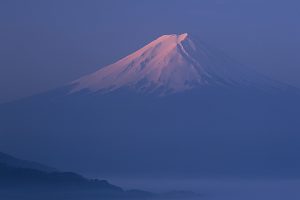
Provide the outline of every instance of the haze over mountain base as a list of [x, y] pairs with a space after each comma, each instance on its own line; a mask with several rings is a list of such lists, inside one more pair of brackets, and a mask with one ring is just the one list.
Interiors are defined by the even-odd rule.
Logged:
[[[29, 100], [12, 104], [1, 109], [1, 119], [4, 123], [2, 130], [5, 135], [5, 139], [1, 140], [1, 146], [7, 151], [31, 156], [38, 160], [58, 166], [63, 169], [69, 168], [76, 171], [97, 172], [101, 175], [108, 174], [150, 174], [155, 173], [167, 175], [202, 176], [289, 176], [293, 177], [298, 176], [299, 159], [299, 125], [296, 119], [300, 111], [298, 105], [299, 97], [289, 94], [266, 94], [254, 91], [247, 91], [216, 90], [212, 89], [198, 92], [161, 98], [146, 97], [119, 93], [112, 95], [101, 95], [81, 94], [63, 96], [48, 94]], [[16, 142], [11, 143], [15, 137], [20, 138], [16, 148]], [[43, 154], [33, 150], [38, 148]]]

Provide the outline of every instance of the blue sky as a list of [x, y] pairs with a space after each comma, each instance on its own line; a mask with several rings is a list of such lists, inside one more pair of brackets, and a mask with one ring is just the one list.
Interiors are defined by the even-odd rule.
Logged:
[[237, 60], [256, 69], [276, 79], [300, 86], [300, 58], [298, 54], [300, 50], [299, 2], [290, 0], [286, 1], [256, 0], [169, 0], [162, 1], [130, 0], [123, 1], [119, 0], [91, 0], [87, 1], [73, 0], [42, 1], [38, 0], [17, 1], [12, 0], [1, 0], [0, 6], [0, 103], [54, 88], [95, 70], [102, 66], [109, 64], [139, 48], [162, 34], [189, 32], [200, 37], [207, 43], [222, 50]]

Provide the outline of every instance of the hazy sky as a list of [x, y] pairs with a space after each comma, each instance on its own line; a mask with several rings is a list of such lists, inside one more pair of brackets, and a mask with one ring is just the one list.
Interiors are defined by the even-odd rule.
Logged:
[[300, 62], [300, 22], [299, 1], [288, 0], [284, 1], [268, 0], [139, 0], [58, 0], [54, 1], [32, 0], [0, 0], [0, 102], [7, 101], [59, 86], [112, 62], [134, 51], [150, 41], [163, 34], [188, 32], [201, 37], [203, 41], [222, 50], [237, 60], [277, 79], [299, 86]]

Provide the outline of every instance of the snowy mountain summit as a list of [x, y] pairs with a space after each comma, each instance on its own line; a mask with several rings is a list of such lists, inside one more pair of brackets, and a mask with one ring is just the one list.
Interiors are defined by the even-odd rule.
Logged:
[[208, 86], [248, 86], [265, 84], [266, 80], [261, 76], [248, 69], [216, 50], [211, 49], [202, 43], [198, 43], [191, 38], [187, 33], [181, 34], [163, 35], [142, 48], [120, 60], [112, 64], [102, 68], [95, 72], [72, 82], [72, 93], [84, 90], [88, 90], [92, 92], [101, 92], [105, 93], [114, 91], [120, 89], [129, 89], [141, 93], [153, 93], [161, 95], [165, 95]]

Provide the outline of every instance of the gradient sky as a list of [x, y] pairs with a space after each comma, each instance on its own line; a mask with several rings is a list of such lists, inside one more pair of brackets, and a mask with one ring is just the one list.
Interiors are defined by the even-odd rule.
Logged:
[[300, 39], [299, 12], [300, 2], [291, 0], [284, 1], [268, 0], [154, 0], [99, 0], [58, 0], [54, 1], [28, 0], [1, 0], [0, 7], [0, 102], [8, 101], [59, 86], [90, 72], [94, 71], [99, 67], [109, 64], [139, 48], [162, 34], [189, 32], [200, 37], [207, 43], [222, 50], [237, 60], [279, 80], [300, 86], [300, 59], [298, 55], [300, 51]]

